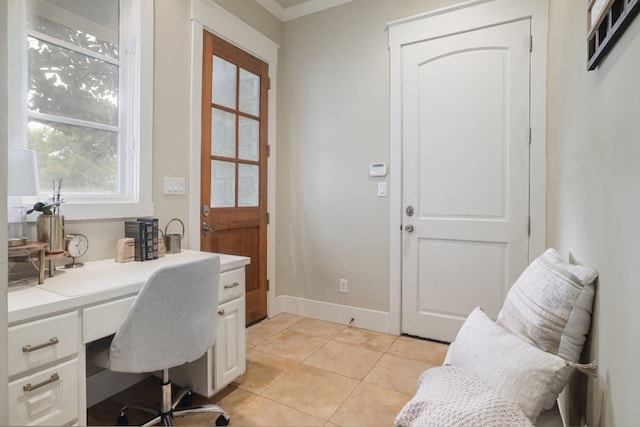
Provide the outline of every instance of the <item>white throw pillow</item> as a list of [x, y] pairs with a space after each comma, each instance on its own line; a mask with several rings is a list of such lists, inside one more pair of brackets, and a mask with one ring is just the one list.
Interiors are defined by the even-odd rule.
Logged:
[[526, 342], [517, 336], [510, 333], [494, 322], [478, 307], [469, 315], [448, 351], [447, 358], [449, 364], [466, 369], [483, 380], [502, 397], [515, 402], [534, 424], [541, 411], [553, 407], [559, 394], [565, 386], [572, 370], [563, 359], [553, 354], [545, 352]]
[[510, 289], [497, 319], [499, 325], [545, 351], [556, 354], [566, 360], [578, 362], [589, 330], [595, 289], [593, 285], [598, 273], [594, 270], [583, 266], [571, 264], [563, 260], [555, 249], [549, 249], [530, 264]]

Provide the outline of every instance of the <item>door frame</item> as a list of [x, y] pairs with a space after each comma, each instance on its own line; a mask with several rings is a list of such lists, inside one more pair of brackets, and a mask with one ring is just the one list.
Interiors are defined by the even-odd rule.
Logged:
[[267, 170], [272, 172], [267, 177], [267, 210], [270, 214], [270, 220], [267, 226], [267, 279], [270, 285], [267, 294], [267, 312], [269, 317], [278, 314], [279, 310], [275, 300], [275, 255], [276, 193], [275, 189], [276, 135], [276, 110], [278, 45], [268, 38], [213, 2], [206, 0], [191, 0], [190, 10], [191, 28], [191, 76], [189, 168], [189, 207], [188, 248], [196, 250], [200, 250], [200, 179], [202, 84], [203, 32], [206, 30], [269, 64], [269, 72], [270, 86], [268, 102], [268, 142], [270, 149], [270, 154], [267, 160]]
[[548, 1], [532, 0], [474, 0], [449, 7], [394, 21], [388, 23], [390, 64], [390, 163], [389, 186], [390, 204], [389, 239], [389, 333], [400, 334], [402, 330], [401, 320], [402, 290], [402, 139], [402, 46], [414, 43], [530, 17], [533, 46], [531, 55], [530, 106], [531, 140], [530, 153], [530, 202], [531, 232], [529, 242], [529, 263], [544, 251], [546, 222], [545, 212], [546, 96]]

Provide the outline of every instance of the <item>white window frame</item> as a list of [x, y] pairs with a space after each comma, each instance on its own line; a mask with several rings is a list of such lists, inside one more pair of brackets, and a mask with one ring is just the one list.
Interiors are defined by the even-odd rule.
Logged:
[[[153, 84], [153, 19], [154, 13], [153, 0], [120, 0], [120, 47], [121, 57], [120, 86], [128, 96], [119, 98], [119, 110], [122, 146], [127, 152], [126, 161], [119, 160], [119, 167], [124, 168], [124, 175], [128, 178], [120, 187], [120, 195], [101, 195], [65, 196], [64, 185], [61, 193], [65, 201], [60, 210], [67, 220], [86, 220], [145, 216], [153, 214], [152, 189]], [[15, 58], [8, 64], [9, 92], [9, 141], [12, 146], [27, 147], [27, 83], [28, 79], [26, 42], [27, 38], [27, 0], [11, 0], [8, 7], [9, 20], [8, 31], [9, 58]], [[41, 189], [42, 198], [46, 197], [48, 189]]]

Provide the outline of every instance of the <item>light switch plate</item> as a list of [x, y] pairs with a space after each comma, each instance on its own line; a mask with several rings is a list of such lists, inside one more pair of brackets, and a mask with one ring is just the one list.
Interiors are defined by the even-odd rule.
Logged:
[[377, 193], [378, 197], [384, 197], [387, 195], [386, 188], [386, 182], [379, 182], [378, 185], [378, 189]]
[[165, 177], [164, 180], [164, 195], [185, 195], [185, 178]]

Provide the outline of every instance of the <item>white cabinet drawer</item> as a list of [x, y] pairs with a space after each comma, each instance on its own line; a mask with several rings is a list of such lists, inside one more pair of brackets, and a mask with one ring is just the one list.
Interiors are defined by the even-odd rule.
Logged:
[[57, 361], [61, 359], [77, 353], [78, 347], [79, 328], [78, 311], [10, 327], [8, 331], [8, 353], [9, 375], [13, 376]]
[[83, 309], [83, 342], [88, 343], [115, 333], [122, 324], [135, 300], [136, 296], [129, 297], [107, 303], [94, 306]]
[[76, 358], [29, 376], [23, 377], [9, 383], [8, 391], [9, 395], [9, 425], [57, 425], [68, 424], [78, 418], [78, 359]]
[[218, 300], [219, 298], [219, 304], [223, 303], [232, 299], [240, 297], [244, 293], [245, 275], [245, 268], [241, 268], [225, 272], [220, 274], [219, 291]]

